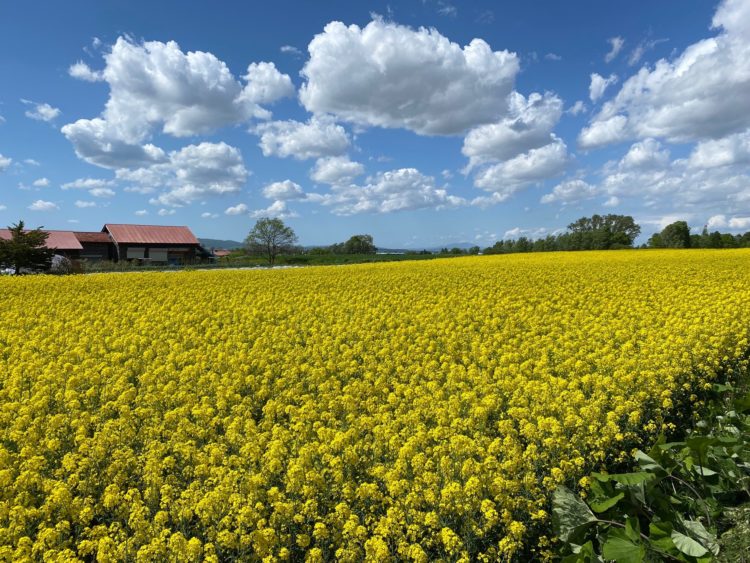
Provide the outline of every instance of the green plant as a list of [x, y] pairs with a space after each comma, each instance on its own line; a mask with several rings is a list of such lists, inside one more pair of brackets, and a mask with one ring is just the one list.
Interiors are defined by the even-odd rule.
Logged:
[[583, 496], [566, 487], [557, 488], [553, 497], [553, 525], [557, 536], [562, 543], [562, 561], [570, 563], [612, 560], [625, 563], [647, 561], [712, 561], [726, 548], [721, 560], [742, 561], [724, 558], [730, 553], [741, 553], [750, 541], [739, 530], [750, 529], [750, 511], [739, 512], [733, 508], [750, 501], [750, 394], [745, 383], [740, 388], [730, 384], [714, 385], [715, 395], [710, 402], [707, 415], [686, 433], [683, 440], [667, 442], [663, 435], [647, 454], [639, 450], [635, 452], [635, 471], [613, 474], [595, 472], [582, 480]]

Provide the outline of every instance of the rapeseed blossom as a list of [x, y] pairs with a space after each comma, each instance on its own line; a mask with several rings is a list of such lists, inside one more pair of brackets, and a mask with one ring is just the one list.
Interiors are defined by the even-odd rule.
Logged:
[[200, 561], [241, 560], [509, 560], [531, 551], [526, 539], [547, 529], [550, 493], [562, 482], [575, 483], [589, 470], [625, 458], [632, 447], [660, 432], [675, 406], [696, 401], [721, 367], [744, 358], [750, 333], [750, 251], [669, 251], [518, 255], [271, 271], [220, 271], [0, 279], [0, 560]]

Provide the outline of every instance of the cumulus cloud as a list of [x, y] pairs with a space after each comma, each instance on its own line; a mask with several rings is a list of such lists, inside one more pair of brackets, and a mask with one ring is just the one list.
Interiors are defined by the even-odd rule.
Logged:
[[276, 200], [283, 200], [302, 199], [306, 196], [300, 185], [290, 180], [283, 180], [285, 181], [275, 182], [269, 184], [263, 188], [263, 194], [265, 198]]
[[40, 166], [40, 164], [38, 161], [28, 158], [30, 159], [25, 159], [23, 162], [28, 165], [35, 166]]
[[628, 58], [628, 63], [631, 67], [637, 64], [647, 52], [651, 50], [659, 44], [668, 41], [665, 39], [653, 39], [641, 41], [631, 53]]
[[[580, 146], [589, 148], [628, 138], [662, 138], [675, 142], [715, 139], [747, 130], [750, 125], [750, 61], [750, 4], [744, 0], [725, 0], [718, 8], [713, 19], [713, 27], [719, 30], [718, 35], [697, 42], [689, 46], [673, 60], [660, 59], [652, 68], [645, 66], [625, 82], [614, 99], [606, 103], [579, 137]], [[609, 132], [617, 119], [618, 134], [602, 134], [601, 123], [609, 123]]]
[[38, 187], [46, 187], [50, 185], [50, 182], [48, 178], [44, 177], [36, 180], [32, 183], [33, 186]]
[[544, 58], [547, 60], [554, 61], [561, 61], [563, 57], [553, 52], [548, 52], [550, 53], [545, 54]]
[[146, 216], [149, 214], [148, 210], [144, 210], [138, 210], [133, 213], [137, 216]]
[[160, 216], [169, 216], [177, 214], [175, 209], [170, 209], [162, 208], [158, 210], [157, 214]]
[[633, 144], [619, 163], [620, 169], [662, 169], [668, 166], [670, 162], [670, 152], [660, 144], [657, 140], [650, 138]]
[[29, 100], [22, 99], [21, 101], [27, 105], [32, 105], [33, 108], [26, 111], [25, 115], [30, 118], [35, 120], [49, 122], [53, 120], [62, 113], [60, 109], [54, 107], [47, 103], [36, 103]]
[[272, 63], [253, 63], [248, 66], [244, 84], [236, 79], [225, 64], [211, 53], [197, 51], [184, 53], [175, 41], [164, 43], [156, 41], [137, 43], [126, 37], [120, 37], [104, 57], [106, 63], [100, 77], [109, 84], [110, 94], [102, 115], [93, 119], [82, 119], [64, 126], [61, 131], [73, 144], [78, 156], [93, 164], [109, 168], [136, 168], [165, 161], [164, 151], [146, 142], [154, 132], [162, 132], [179, 138], [210, 132], [223, 126], [245, 122], [252, 118], [269, 119], [271, 113], [260, 105], [270, 103], [280, 97], [293, 94], [294, 90], [289, 77], [279, 72]]
[[566, 114], [567, 113], [574, 116], [581, 114], [587, 110], [587, 105], [581, 100], [577, 100], [571, 107], [566, 110]]
[[51, 202], [39, 199], [35, 201], [30, 205], [28, 207], [29, 210], [34, 211], [53, 211], [59, 209], [58, 205], [53, 202]]
[[493, 51], [485, 41], [476, 38], [463, 48], [449, 40], [434, 29], [413, 29], [377, 18], [363, 28], [334, 21], [326, 25], [323, 32], [315, 37], [308, 46], [310, 56], [302, 71], [305, 81], [299, 93], [300, 99], [307, 110], [316, 113], [331, 113], [340, 119], [361, 125], [408, 129], [423, 135], [460, 134], [478, 125], [495, 121], [505, 113], [504, 99], [511, 91], [520, 64], [516, 54], [505, 51]]
[[434, 178], [423, 174], [414, 168], [404, 168], [376, 174], [363, 185], [334, 186], [329, 194], [309, 194], [308, 199], [332, 207], [332, 213], [339, 215], [351, 215], [363, 213], [387, 213], [428, 208], [437, 209], [456, 207], [467, 204], [464, 199], [450, 194], [443, 188], [436, 186]]
[[291, 157], [301, 160], [305, 159], [339, 155], [345, 152], [349, 146], [349, 139], [343, 127], [335, 123], [330, 117], [322, 116], [314, 116], [306, 123], [290, 120], [265, 123], [255, 127], [252, 131], [260, 136], [260, 147], [264, 156]]
[[310, 174], [311, 179], [316, 182], [333, 185], [344, 185], [351, 184], [356, 178], [364, 173], [364, 167], [361, 163], [352, 161], [346, 156], [336, 156], [318, 159]]
[[70, 66], [67, 73], [72, 77], [78, 79], [90, 82], [102, 81], [104, 79], [101, 71], [93, 71], [87, 64], [82, 61], [78, 61]]
[[204, 212], [201, 214], [201, 218], [208, 219], [215, 219], [219, 217], [219, 214], [215, 213], [208, 212]]
[[165, 162], [140, 169], [120, 169], [116, 171], [117, 179], [139, 184], [141, 188], [153, 188], [164, 190], [150, 202], [155, 205], [180, 207], [204, 198], [238, 192], [244, 184], [249, 174], [245, 167], [241, 153], [238, 149], [225, 143], [212, 143], [205, 142], [195, 145], [189, 145], [179, 150], [170, 152]]
[[116, 195], [115, 191], [109, 188], [103, 188], [95, 188], [88, 191], [93, 196], [99, 198], [110, 198]]
[[76, 200], [74, 204], [76, 207], [81, 208], [92, 208], [97, 206], [97, 203], [93, 201], [77, 200]]
[[300, 57], [303, 55], [302, 51], [298, 48], [291, 45], [284, 45], [280, 47], [280, 52], [285, 54], [289, 54], [296, 57]]
[[531, 150], [506, 161], [493, 165], [480, 171], [476, 176], [474, 182], [475, 186], [488, 191], [497, 192], [506, 198], [514, 193], [524, 186], [544, 180], [563, 172], [569, 162], [565, 143], [560, 139], [555, 137], [552, 143]]
[[540, 147], [553, 141], [552, 130], [561, 117], [563, 104], [560, 98], [550, 93], [541, 94], [533, 93], [527, 98], [514, 91], [508, 98], [509, 114], [499, 122], [480, 126], [471, 130], [465, 138], [462, 151], [470, 160], [467, 170], [486, 162], [507, 160], [527, 151]]
[[250, 217], [258, 219], [261, 218], [273, 218], [286, 219], [299, 217], [299, 214], [288, 209], [286, 201], [275, 201], [268, 207], [264, 209], [255, 210], [250, 213]]
[[540, 202], [544, 204], [555, 203], [561, 203], [564, 205], [568, 203], [580, 201], [584, 199], [589, 199], [598, 195], [597, 189], [593, 186], [584, 181], [579, 179], [575, 179], [561, 183], [554, 187], [551, 193], [545, 195], [541, 198]]
[[2, 172], [8, 168], [12, 163], [14, 161], [9, 157], [7, 157], [3, 156], [0, 152], [0, 172]]
[[625, 41], [622, 37], [617, 36], [610, 38], [607, 40], [611, 47], [610, 51], [605, 55], [604, 59], [606, 63], [609, 63], [616, 58], [622, 49], [624, 45]]
[[700, 168], [711, 168], [716, 167], [750, 163], [750, 130], [742, 133], [731, 135], [721, 139], [704, 141], [697, 144], [693, 150], [689, 158], [689, 162], [690, 166]]
[[244, 214], [248, 212], [248, 207], [245, 203], [240, 203], [240, 204], [233, 206], [227, 208], [224, 213], [231, 216]]
[[114, 181], [94, 178], [80, 178], [71, 182], [65, 183], [61, 185], [61, 189], [65, 190], [74, 189], [89, 189], [103, 188], [112, 185]]
[[608, 87], [616, 83], [618, 79], [617, 75], [613, 74], [606, 78], [596, 73], [592, 73], [590, 77], [589, 96], [591, 101], [595, 102], [602, 97]]

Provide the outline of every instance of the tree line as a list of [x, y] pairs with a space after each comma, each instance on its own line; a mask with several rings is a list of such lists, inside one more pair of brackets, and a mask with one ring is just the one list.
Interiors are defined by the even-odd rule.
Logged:
[[691, 234], [691, 229], [686, 221], [677, 221], [668, 225], [661, 231], [652, 235], [647, 242], [647, 246], [653, 248], [701, 248], [710, 249], [733, 248], [750, 248], [750, 231], [740, 234], [722, 233], [718, 231], [709, 232], [706, 225], [700, 234]]

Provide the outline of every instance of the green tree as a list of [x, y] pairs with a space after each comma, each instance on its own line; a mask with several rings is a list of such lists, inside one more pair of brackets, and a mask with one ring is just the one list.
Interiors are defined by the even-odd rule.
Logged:
[[366, 234], [356, 235], [349, 238], [343, 245], [343, 252], [347, 254], [374, 254], [378, 251], [373, 242], [373, 236]]
[[246, 247], [250, 253], [263, 255], [268, 259], [269, 264], [273, 265], [278, 255], [284, 252], [289, 252], [297, 241], [297, 236], [291, 228], [285, 225], [281, 219], [275, 218], [263, 218], [258, 220], [253, 228], [245, 240]]
[[660, 233], [663, 246], [667, 248], [689, 248], [691, 245], [691, 240], [690, 229], [686, 221], [676, 221], [666, 226]]
[[23, 221], [19, 220], [17, 224], [9, 226], [10, 239], [0, 239], [0, 265], [14, 269], [16, 275], [21, 275], [22, 270], [31, 271], [45, 271], [49, 269], [55, 249], [46, 248], [46, 241], [49, 235], [40, 228], [29, 230], [25, 230]]

